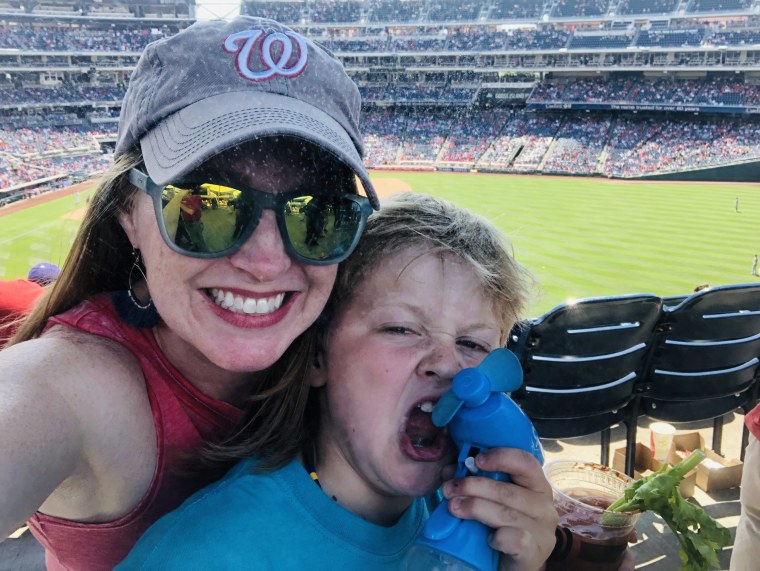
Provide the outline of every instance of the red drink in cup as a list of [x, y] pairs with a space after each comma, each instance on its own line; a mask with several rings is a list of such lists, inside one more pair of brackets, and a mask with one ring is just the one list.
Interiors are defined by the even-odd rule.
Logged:
[[569, 460], [549, 462], [544, 469], [553, 491], [554, 503], [560, 518], [559, 524], [563, 532], [564, 548], [547, 563], [547, 571], [617, 571], [635, 527], [639, 514], [610, 512], [605, 509], [623, 494], [624, 489], [634, 480], [619, 472], [597, 463]]

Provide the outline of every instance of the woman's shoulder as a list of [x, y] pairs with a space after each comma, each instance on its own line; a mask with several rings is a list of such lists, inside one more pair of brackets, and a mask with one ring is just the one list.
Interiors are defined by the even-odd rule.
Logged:
[[0, 354], [3, 369], [7, 371], [13, 370], [16, 374], [4, 376], [8, 379], [15, 379], [26, 384], [38, 382], [42, 384], [54, 383], [57, 391], [66, 391], [68, 386], [74, 388], [84, 383], [90, 384], [90, 376], [101, 379], [99, 384], [108, 383], [108, 379], [118, 378], [124, 374], [133, 375], [135, 371], [134, 359], [130, 352], [116, 342], [97, 335], [57, 325], [46, 331], [41, 337], [16, 344], [3, 350]]
[[[68, 519], [91, 517], [94, 511], [120, 513], [129, 506], [116, 504], [114, 497], [140, 498], [145, 490], [139, 488], [153, 472], [151, 449], [145, 443], [155, 441], [155, 430], [142, 374], [131, 355], [113, 343], [95, 336], [56, 327], [37, 338], [2, 349], [0, 355], [0, 425], [5, 441], [0, 450], [19, 473], [46, 473], [47, 481], [29, 483], [11, 480], [19, 490], [29, 488], [29, 497], [41, 495], [46, 513], [55, 516], [65, 513]], [[119, 474], [125, 474], [116, 493], [112, 479]], [[57, 488], [51, 495], [50, 483], [60, 484], [68, 482], [67, 490]], [[106, 504], [96, 504], [93, 498], [108, 498]], [[42, 496], [42, 485], [47, 486], [47, 492]], [[41, 505], [35, 500], [34, 510]]]
[[35, 410], [44, 410], [48, 403], [55, 403], [58, 411], [65, 405], [65, 414], [75, 421], [87, 437], [83, 443], [90, 453], [108, 458], [129, 445], [131, 434], [133, 440], [153, 436], [153, 421], [143, 374], [139, 364], [132, 353], [118, 343], [100, 336], [55, 325], [40, 337], [14, 345], [0, 352], [0, 370], [4, 371], [2, 382], [6, 389], [33, 405]]

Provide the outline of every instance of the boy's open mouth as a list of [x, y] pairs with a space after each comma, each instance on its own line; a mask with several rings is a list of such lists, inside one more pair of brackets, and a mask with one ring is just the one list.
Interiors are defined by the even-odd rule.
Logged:
[[449, 441], [446, 428], [437, 428], [432, 421], [432, 411], [435, 403], [431, 400], [427, 400], [419, 402], [409, 411], [406, 426], [402, 438], [402, 449], [408, 457], [415, 461], [430, 462], [438, 461], [445, 455], [449, 448]]

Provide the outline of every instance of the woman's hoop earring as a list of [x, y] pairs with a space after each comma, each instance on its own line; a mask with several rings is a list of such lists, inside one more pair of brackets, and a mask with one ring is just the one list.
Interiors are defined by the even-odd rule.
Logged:
[[136, 328], [152, 328], [159, 323], [160, 317], [150, 297], [146, 302], [141, 302], [135, 292], [135, 284], [141, 280], [148, 279], [142, 266], [142, 260], [139, 250], [133, 249], [134, 260], [128, 276], [128, 289], [111, 293], [112, 302], [117, 313], [124, 322]]

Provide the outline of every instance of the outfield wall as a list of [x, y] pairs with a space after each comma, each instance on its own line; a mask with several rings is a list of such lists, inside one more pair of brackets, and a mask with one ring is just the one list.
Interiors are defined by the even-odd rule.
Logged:
[[666, 180], [689, 181], [728, 182], [752, 182], [756, 183], [760, 182], [760, 161], [753, 161], [745, 163], [679, 172], [639, 177], [635, 180]]

